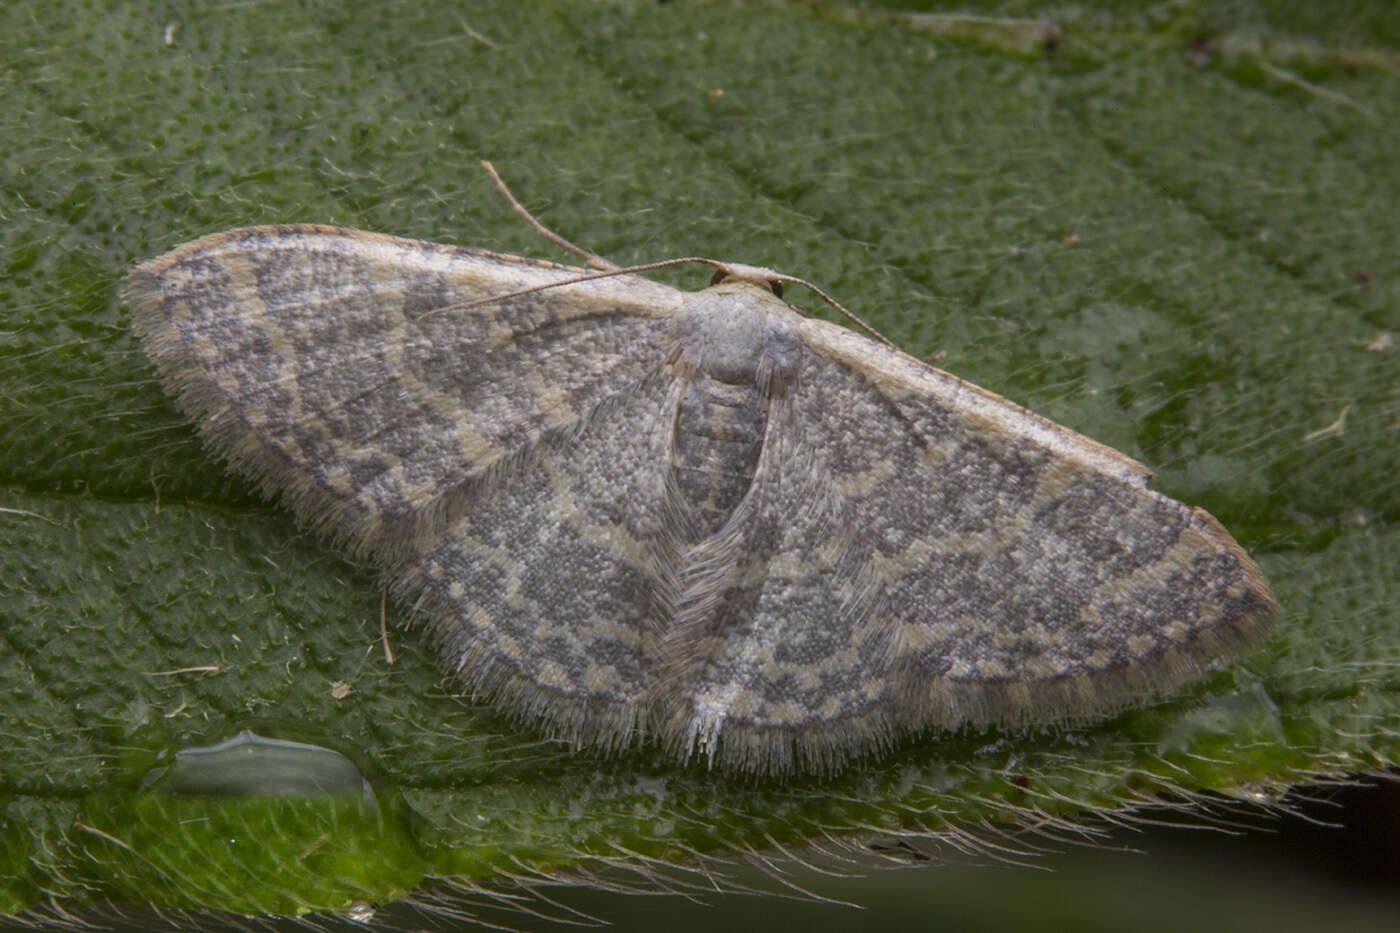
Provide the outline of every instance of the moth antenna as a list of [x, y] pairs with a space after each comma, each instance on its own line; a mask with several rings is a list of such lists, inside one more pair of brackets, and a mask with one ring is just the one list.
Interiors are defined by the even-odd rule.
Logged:
[[592, 253], [577, 246], [543, 225], [518, 201], [499, 175], [490, 161], [482, 160], [481, 165], [490, 176], [498, 190], [507, 200], [515, 212], [527, 222], [539, 235], [586, 260], [590, 267], [603, 271], [617, 271], [620, 267], [605, 258]]
[[701, 257], [684, 257], [627, 267], [613, 267], [609, 270], [567, 278], [506, 293], [486, 296], [468, 302], [436, 308], [419, 316], [420, 320], [450, 311], [466, 310], [482, 305], [515, 298], [521, 296], [554, 288], [611, 277], [653, 270], [688, 263], [698, 263], [705, 264], [718, 268], [723, 268], [724, 264], [717, 261]]
[[[499, 192], [506, 198], [513, 210], [544, 238], [586, 260], [591, 267], [605, 274], [593, 276], [578, 277], [502, 295], [485, 298], [464, 304], [435, 309], [423, 317], [451, 310], [465, 310], [487, 302], [512, 298], [537, 291], [613, 275], [644, 271], [693, 262], [703, 263], [727, 271], [727, 264], [712, 260], [696, 257], [668, 260], [657, 263], [623, 268], [607, 259], [577, 246], [542, 224], [515, 197], [489, 160], [482, 160], [480, 164], [492, 179]], [[897, 349], [890, 340], [822, 290], [808, 281], [784, 274], [773, 273], [773, 280], [800, 285], [809, 289], [839, 313], [879, 342], [893, 349]]]
[[892, 349], [899, 349], [892, 342], [881, 333], [826, 293], [820, 288], [805, 280], [784, 274], [777, 274], [773, 277], [779, 281], [804, 286], [815, 294], [844, 317], [856, 325], [877, 341]]

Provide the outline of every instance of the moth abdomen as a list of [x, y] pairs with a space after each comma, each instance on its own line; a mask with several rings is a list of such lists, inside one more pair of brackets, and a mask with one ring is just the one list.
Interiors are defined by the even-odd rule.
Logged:
[[767, 414], [764, 399], [755, 385], [731, 385], [698, 373], [690, 383], [679, 405], [675, 422], [672, 466], [682, 498], [690, 512], [700, 537], [705, 537], [716, 532], [738, 506], [752, 484], [762, 447]]

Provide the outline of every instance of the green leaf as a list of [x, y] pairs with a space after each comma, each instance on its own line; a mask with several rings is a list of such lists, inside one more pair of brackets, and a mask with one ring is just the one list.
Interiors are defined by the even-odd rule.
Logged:
[[[1400, 36], [1386, 4], [1359, 4], [1349, 19], [1282, 5], [1269, 22], [1188, 4], [1135, 13], [1087, 3], [1057, 25], [985, 15], [883, 14], [837, 7], [500, 2], [470, 4], [10, 3], [0, 14], [0, 218], [0, 698], [0, 913], [114, 900], [251, 913], [338, 910], [394, 899], [436, 877], [487, 888], [537, 873], [636, 870], [830, 839], [858, 849], [881, 837], [971, 833], [988, 820], [1027, 823], [1209, 794], [1266, 799], [1299, 781], [1394, 765], [1400, 700], [1400, 389], [1394, 348], [1400, 293], [1393, 206], [1400, 201]], [[214, 463], [157, 384], [116, 295], [125, 269], [194, 236], [244, 224], [310, 220], [556, 258], [556, 253], [515, 220], [475, 165], [490, 157], [530, 208], [566, 236], [623, 264], [698, 253], [770, 266], [817, 281], [902, 346], [1150, 464], [1156, 489], [1212, 510], [1259, 559], [1283, 606], [1279, 632], [1262, 652], [1172, 699], [1090, 727], [930, 736], [831, 779], [763, 785], [670, 766], [643, 749], [604, 762], [541, 740], [450, 691], [415, 634], [390, 629], [396, 664], [381, 652], [377, 583]], [[175, 752], [244, 730], [337, 748], [375, 782], [377, 799], [169, 796], [142, 785]]]

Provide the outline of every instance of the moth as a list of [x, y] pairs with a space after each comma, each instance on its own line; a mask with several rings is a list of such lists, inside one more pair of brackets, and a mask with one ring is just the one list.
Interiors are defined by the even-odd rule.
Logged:
[[595, 269], [333, 227], [297, 225], [246, 228], [206, 236], [133, 269], [124, 296], [162, 380], [217, 454], [382, 571], [396, 594], [410, 601], [449, 673], [514, 717], [579, 748], [606, 752], [649, 740], [674, 759], [762, 777], [832, 771], [915, 732], [1092, 718], [1171, 689], [1258, 644], [1274, 623], [1276, 604], [1257, 566], [1211, 515], [1147, 489], [1150, 471], [1132, 459], [870, 337], [804, 314], [780, 299], [781, 284], [802, 281], [745, 265], [714, 262], [714, 282], [701, 291], [676, 290], [577, 249]]

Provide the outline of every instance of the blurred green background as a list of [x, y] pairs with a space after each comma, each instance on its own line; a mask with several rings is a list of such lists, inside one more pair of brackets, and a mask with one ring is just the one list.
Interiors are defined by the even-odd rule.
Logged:
[[[1400, 188], [1400, 26], [1391, 3], [927, 4], [560, 2], [87, 3], [7, 3], [0, 14], [0, 630], [0, 911], [103, 901], [261, 913], [337, 910], [428, 891], [439, 876], [491, 890], [539, 872], [639, 870], [711, 854], [742, 859], [819, 842], [854, 852], [905, 835], [991, 846], [1000, 826], [1031, 821], [1052, 831], [1084, 811], [1206, 796], [1273, 802], [1291, 785], [1393, 766], [1400, 751], [1400, 469], [1400, 253], [1395, 249]], [[250, 223], [318, 221], [564, 260], [510, 214], [476, 164], [490, 157], [530, 209], [566, 237], [623, 264], [697, 253], [770, 266], [818, 282], [906, 349], [1132, 455], [1157, 471], [1154, 488], [1212, 510], [1259, 560], [1281, 599], [1280, 633], [1262, 652], [1172, 699], [1092, 727], [930, 737], [830, 781], [738, 785], [652, 760], [644, 749], [602, 764], [541, 741], [452, 693], [414, 633], [395, 631], [396, 666], [379, 651], [379, 592], [372, 570], [347, 561], [213, 461], [156, 382], [116, 294], [126, 268], [198, 235]], [[754, 921], [948, 923], [1059, 921], [1046, 903], [1166, 916], [1206, 901], [1275, 930], [1317, 915], [1393, 909], [1346, 888], [1310, 886], [1252, 847], [1207, 857], [1172, 835], [1148, 857], [1072, 851], [1056, 873], [934, 867], [830, 884], [835, 897], [877, 902], [888, 914], [728, 897], [724, 907]], [[285, 801], [172, 799], [140, 792], [144, 776], [179, 748], [225, 739], [242, 727], [341, 749], [377, 784], [378, 810]], [[669, 917], [672, 900], [625, 898], [598, 908], [613, 919]], [[672, 269], [663, 278], [695, 289], [705, 274]], [[1394, 818], [1361, 804], [1362, 824]]]

